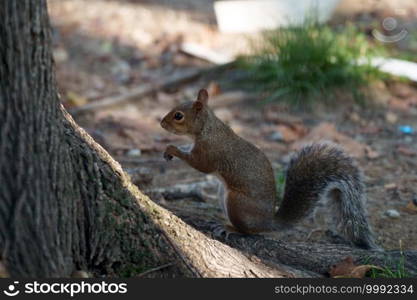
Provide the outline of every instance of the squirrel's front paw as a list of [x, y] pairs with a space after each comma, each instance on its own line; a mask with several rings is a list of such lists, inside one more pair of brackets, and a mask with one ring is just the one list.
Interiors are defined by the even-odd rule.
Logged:
[[174, 157], [166, 152], [164, 152], [163, 156], [166, 161], [169, 161], [173, 159], [173, 158]]
[[163, 155], [164, 159], [168, 161], [173, 159], [173, 158], [177, 152], [178, 151], [177, 147], [176, 147], [172, 145], [168, 145]]

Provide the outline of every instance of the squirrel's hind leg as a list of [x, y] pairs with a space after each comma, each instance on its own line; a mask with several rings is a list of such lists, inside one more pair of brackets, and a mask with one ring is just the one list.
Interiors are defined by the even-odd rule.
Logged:
[[237, 231], [244, 234], [254, 234], [271, 231], [274, 229], [274, 204], [272, 201], [270, 205], [265, 201], [260, 201], [257, 199], [251, 198], [239, 191], [229, 190], [226, 201], [227, 216], [230, 222]]

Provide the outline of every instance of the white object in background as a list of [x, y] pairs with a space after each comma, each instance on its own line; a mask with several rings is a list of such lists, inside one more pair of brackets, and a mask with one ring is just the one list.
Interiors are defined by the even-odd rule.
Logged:
[[396, 76], [400, 76], [405, 77], [417, 83], [417, 63], [402, 60], [398, 59], [388, 58], [376, 57], [378, 58], [372, 58], [370, 62], [371, 65], [378, 68], [380, 71], [391, 74]]
[[329, 20], [340, 0], [246, 0], [231, 0], [227, 1], [217, 1], [213, 4], [219, 28], [220, 31], [230, 33], [255, 32], [267, 29], [273, 29], [282, 26], [287, 26], [291, 24], [302, 24], [306, 18], [315, 14], [320, 22], [325, 22]]
[[234, 57], [228, 55], [223, 53], [217, 52], [209, 48], [193, 43], [183, 43], [181, 46], [181, 50], [185, 53], [213, 63], [221, 65], [222, 64], [226, 64], [231, 62], [234, 61]]

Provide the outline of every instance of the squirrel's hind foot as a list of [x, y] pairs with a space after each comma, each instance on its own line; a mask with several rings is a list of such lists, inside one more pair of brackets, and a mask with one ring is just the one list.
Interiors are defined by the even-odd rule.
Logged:
[[232, 225], [228, 225], [218, 224], [217, 223], [210, 226], [210, 230], [212, 231], [212, 236], [217, 239], [223, 239], [227, 241], [231, 235], [235, 235], [242, 236], [246, 234], [237, 231]]

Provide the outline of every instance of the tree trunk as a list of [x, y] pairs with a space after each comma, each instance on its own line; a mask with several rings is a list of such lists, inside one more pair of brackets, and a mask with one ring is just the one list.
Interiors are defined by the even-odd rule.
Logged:
[[[147, 215], [139, 209], [134, 197], [127, 188], [128, 180], [118, 165], [76, 125], [61, 108], [55, 84], [51, 51], [50, 26], [45, 1], [11, 1], [3, 0], [0, 7], [0, 56], [1, 60], [0, 71], [0, 115], [0, 180], [2, 184], [0, 192], [0, 248], [2, 257], [11, 276], [68, 276], [75, 269], [86, 269], [105, 274], [116, 272], [127, 275], [131, 272], [164, 263], [173, 252]], [[177, 269], [178, 274], [185, 275], [188, 271]]]
[[[234, 249], [218, 241], [210, 239], [147, 198], [130, 181], [117, 162], [83, 130], [77, 126], [60, 104], [55, 82], [51, 50], [50, 27], [45, 0], [0, 0], [0, 235], [0, 266], [4, 265], [11, 276], [30, 277], [66, 277], [76, 270], [87, 270], [94, 275], [121, 276], [132, 276], [145, 273], [150, 277], [170, 277], [181, 276], [204, 277], [266, 277], [321, 276], [328, 265], [318, 258], [296, 257], [307, 252], [298, 246], [265, 242], [265, 249], [260, 249], [256, 246], [260, 241], [257, 237], [230, 242]], [[283, 265], [284, 258], [290, 256], [293, 267]], [[320, 246], [309, 254], [320, 256]], [[328, 248], [325, 257], [329, 257], [334, 250]]]
[[152, 202], [133, 186], [119, 165], [74, 122], [61, 106], [56, 88], [51, 51], [50, 27], [45, 0], [21, 0], [17, 1], [1, 0], [0, 5], [0, 171], [0, 251], [2, 262], [11, 276], [38, 277], [59, 277], [68, 276], [76, 269], [88, 270], [94, 274], [129, 276], [163, 265], [170, 264], [169, 271], [159, 272], [154, 276], [284, 276], [284, 273], [247, 258], [238, 251], [220, 243], [207, 238]]

